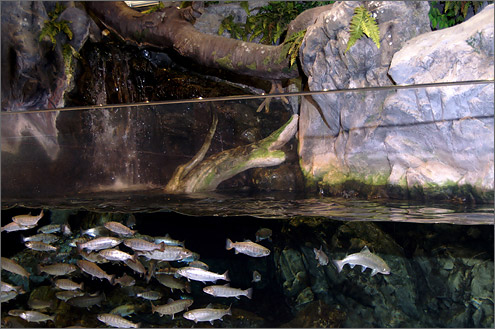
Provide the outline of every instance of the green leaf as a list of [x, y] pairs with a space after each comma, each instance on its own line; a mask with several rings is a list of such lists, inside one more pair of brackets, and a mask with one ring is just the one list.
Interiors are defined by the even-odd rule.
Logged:
[[240, 7], [244, 9], [248, 16], [249, 14], [250, 16], [249, 3], [248, 1], [241, 1], [240, 3]]

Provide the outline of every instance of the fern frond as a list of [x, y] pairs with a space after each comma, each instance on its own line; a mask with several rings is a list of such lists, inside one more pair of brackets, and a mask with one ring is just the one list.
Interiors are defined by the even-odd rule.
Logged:
[[364, 34], [371, 38], [378, 48], [380, 48], [379, 37], [379, 27], [375, 20], [363, 5], [355, 8], [353, 16], [350, 23], [350, 30], [349, 28], [350, 35], [345, 52], [346, 53]]
[[371, 17], [368, 12], [368, 16], [369, 15], [366, 19], [363, 28], [364, 33], [370, 38], [371, 38], [376, 45], [379, 50], [380, 46], [380, 34], [378, 25], [373, 17]]

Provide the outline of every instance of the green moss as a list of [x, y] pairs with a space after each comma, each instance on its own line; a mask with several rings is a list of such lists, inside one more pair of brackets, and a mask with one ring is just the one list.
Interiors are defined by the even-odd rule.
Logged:
[[233, 70], [234, 68], [232, 61], [231, 54], [228, 54], [227, 56], [220, 58], [216, 59], [216, 62], [222, 67]]
[[252, 62], [251, 64], [246, 65], [247, 68], [254, 71], [255, 70], [257, 70], [257, 66], [256, 62]]

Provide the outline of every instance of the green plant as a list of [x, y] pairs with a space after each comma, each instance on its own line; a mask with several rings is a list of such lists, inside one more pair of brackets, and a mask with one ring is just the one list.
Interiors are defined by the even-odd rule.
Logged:
[[44, 25], [41, 31], [39, 38], [40, 43], [44, 39], [45, 35], [49, 37], [52, 44], [52, 48], [54, 48], [56, 44], [56, 35], [61, 32], [65, 33], [70, 40], [72, 40], [73, 34], [68, 24], [72, 22], [65, 20], [61, 20], [57, 21], [57, 19], [61, 13], [65, 8], [64, 6], [57, 2], [55, 8], [52, 12], [48, 13], [50, 20], [45, 20]]
[[[65, 10], [64, 6], [57, 2], [54, 10], [48, 13], [50, 20], [45, 20], [44, 25], [40, 33], [39, 39], [40, 43], [47, 35], [52, 43], [52, 51], [55, 47], [56, 43], [56, 37], [58, 33], [63, 32], [67, 36], [69, 40], [72, 40], [73, 34], [68, 24], [72, 22], [65, 20], [57, 20], [60, 14]], [[71, 76], [71, 68], [72, 58], [75, 57], [79, 59], [81, 58], [79, 53], [69, 43], [62, 44], [62, 54], [64, 61], [65, 70], [66, 76]]]
[[217, 34], [221, 35], [225, 30], [229, 32], [233, 38], [240, 39], [247, 41], [251, 41], [260, 35], [260, 43], [267, 44], [275, 44], [279, 43], [281, 38], [286, 31], [288, 24], [302, 12], [310, 8], [335, 2], [333, 1], [274, 1], [263, 7], [261, 7], [256, 15], [251, 15], [246, 1], [243, 1], [239, 4], [247, 11], [248, 15], [245, 23], [234, 23], [234, 16], [228, 16], [223, 20]]
[[[450, 27], [463, 22], [467, 15], [470, 8], [472, 8], [474, 14], [476, 14], [480, 9], [481, 2], [477, 1], [431, 1], [430, 6], [429, 17], [432, 29], [435, 30]], [[493, 1], [488, 1], [488, 3], [493, 3]], [[443, 14], [441, 9], [443, 6]]]
[[364, 34], [373, 40], [377, 47], [380, 48], [379, 31], [378, 25], [375, 20], [370, 13], [364, 6], [360, 6], [355, 8], [353, 17], [351, 18], [350, 27], [350, 35], [345, 52], [346, 53]]
[[298, 55], [298, 51], [303, 40], [304, 36], [306, 32], [306, 28], [305, 30], [303, 30], [293, 34], [283, 42], [281, 57], [282, 58], [290, 57], [290, 66], [291, 68], [294, 64], [296, 60]]
[[141, 12], [144, 14], [147, 14], [155, 12], [160, 9], [163, 9], [165, 7], [163, 2], [160, 1], [157, 5], [152, 6], [149, 8]]

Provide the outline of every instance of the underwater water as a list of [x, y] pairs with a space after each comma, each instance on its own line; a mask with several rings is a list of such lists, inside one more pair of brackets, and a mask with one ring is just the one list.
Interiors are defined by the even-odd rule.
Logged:
[[[35, 227], [27, 230], [2, 233], [2, 256], [16, 261], [30, 273], [29, 279], [2, 269], [2, 282], [22, 287], [24, 292], [2, 303], [2, 326], [7, 327], [107, 327], [96, 317], [121, 306], [127, 320], [145, 327], [479, 327], [493, 327], [494, 315], [494, 253], [493, 206], [468, 207], [459, 205], [390, 201], [371, 201], [354, 198], [304, 197], [292, 194], [228, 194], [217, 193], [188, 196], [167, 196], [156, 193], [141, 194], [105, 193], [76, 198], [21, 201], [12, 199], [2, 203], [2, 227], [11, 222], [13, 216], [29, 214], [36, 216], [43, 209], [43, 216]], [[168, 235], [172, 239], [181, 242], [193, 255], [179, 261], [150, 261], [143, 255], [137, 257], [147, 271], [141, 275], [121, 260], [98, 264], [102, 270], [116, 279], [126, 275], [135, 279], [132, 285], [111, 284], [111, 280], [95, 278], [81, 270], [77, 262], [83, 258], [76, 248], [68, 245], [85, 231], [103, 225], [108, 222], [116, 222], [132, 226], [135, 234], [120, 239], [140, 238], [150, 240]], [[193, 299], [188, 311], [210, 307], [222, 310], [222, 319], [195, 323], [184, 317], [185, 310], [172, 315], [160, 316], [154, 307], [167, 304], [170, 300]], [[27, 248], [21, 238], [36, 235], [38, 229], [50, 224], [68, 224], [71, 233], [53, 232], [59, 239], [50, 244], [57, 247], [58, 251], [36, 251]], [[77, 283], [84, 283], [82, 290], [89, 299], [104, 295], [95, 305], [86, 307], [58, 299], [55, 294], [62, 291], [55, 283], [61, 278], [68, 278]], [[190, 280], [188, 288], [184, 286], [188, 280], [180, 275], [173, 276], [174, 269], [194, 265], [193, 260], [198, 260], [208, 265], [209, 271], [221, 275], [228, 271], [229, 283], [224, 276], [214, 283]], [[270, 250], [268, 255], [254, 257], [227, 249], [227, 238], [234, 242], [250, 240]], [[55, 315], [54, 321], [29, 322], [8, 313], [18, 310], [37, 310], [48, 315]], [[38, 267], [58, 263], [74, 264], [77, 269], [69, 274], [55, 277], [39, 271]], [[202, 291], [205, 286], [230, 284], [239, 298], [213, 296]], [[343, 266], [340, 273], [334, 260], [363, 256], [365, 245], [375, 263], [366, 263], [361, 259]], [[173, 289], [158, 281], [166, 275], [184, 290]], [[375, 264], [382, 261], [388, 266], [390, 274], [382, 271], [372, 275]], [[159, 292], [159, 298], [151, 301], [139, 296], [144, 291]], [[139, 253], [121, 242], [116, 248], [129, 254]], [[101, 236], [120, 237], [107, 230]], [[46, 301], [49, 305], [41, 308], [39, 300]], [[254, 282], [253, 271], [260, 275]], [[320, 248], [324, 255], [316, 256]], [[246, 296], [252, 287], [252, 296]]]

